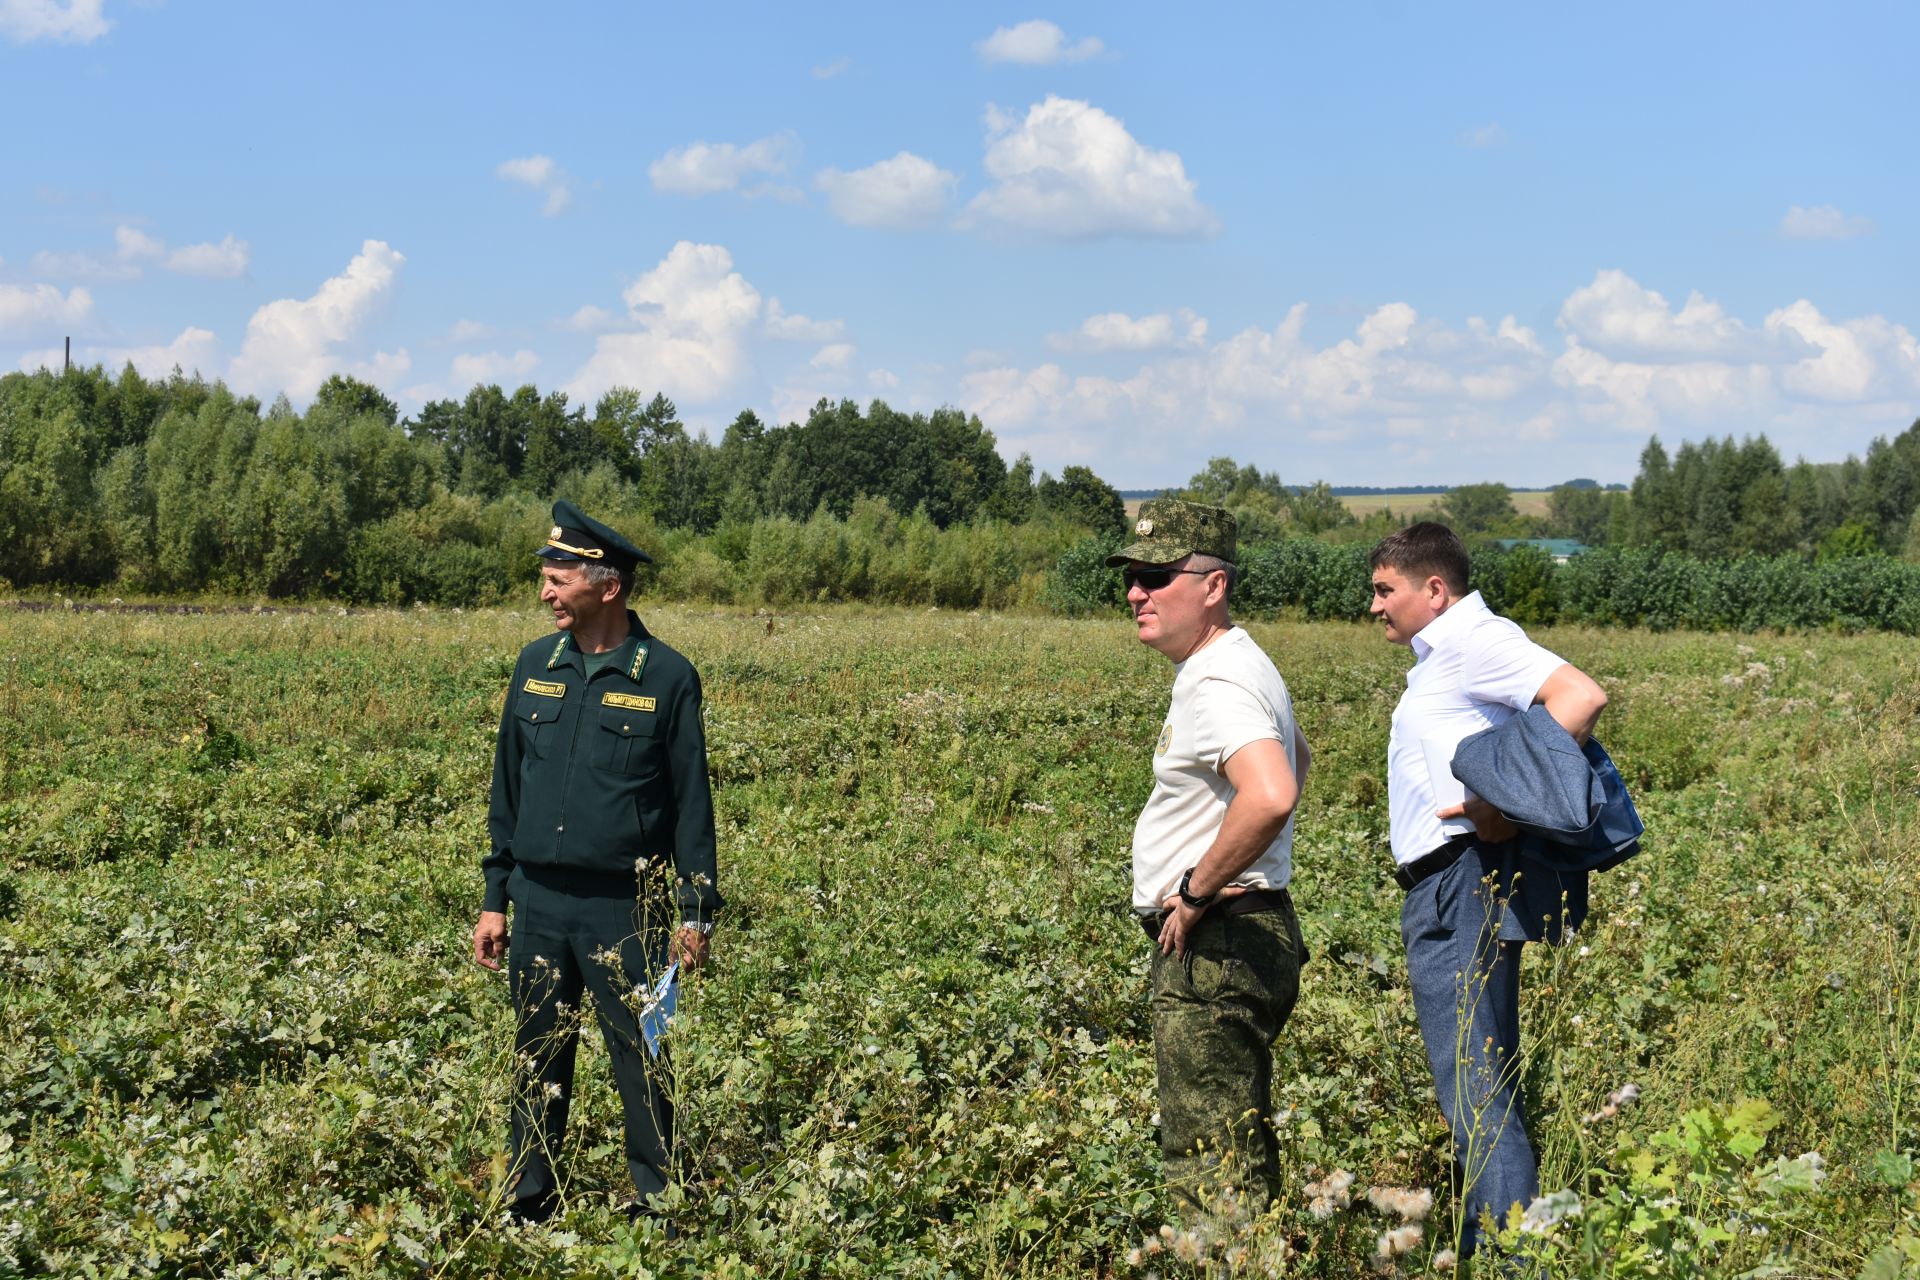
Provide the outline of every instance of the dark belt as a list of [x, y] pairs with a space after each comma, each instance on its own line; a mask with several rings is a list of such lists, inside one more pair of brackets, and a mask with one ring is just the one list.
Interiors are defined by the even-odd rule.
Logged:
[[[1229, 897], [1217, 899], [1202, 916], [1218, 911], [1221, 915], [1234, 916], [1292, 909], [1290, 895], [1286, 889], [1255, 888]], [[1162, 910], [1138, 916], [1143, 929], [1149, 938], [1157, 942], [1167, 913]]]
[[1475, 842], [1476, 836], [1464, 833], [1453, 837], [1437, 849], [1395, 869], [1395, 879], [1403, 889], [1410, 892], [1421, 882], [1450, 868]]

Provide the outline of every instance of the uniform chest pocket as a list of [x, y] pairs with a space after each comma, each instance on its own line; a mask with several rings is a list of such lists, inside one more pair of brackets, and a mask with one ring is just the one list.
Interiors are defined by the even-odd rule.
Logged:
[[526, 693], [520, 693], [515, 704], [514, 715], [524, 742], [531, 753], [544, 758], [556, 751], [559, 735], [559, 726], [567, 713], [567, 704], [562, 698]]
[[595, 768], [617, 774], [642, 775], [658, 771], [662, 745], [659, 729], [659, 717], [656, 712], [616, 707], [603, 707], [599, 713], [599, 732], [596, 736], [592, 761]]

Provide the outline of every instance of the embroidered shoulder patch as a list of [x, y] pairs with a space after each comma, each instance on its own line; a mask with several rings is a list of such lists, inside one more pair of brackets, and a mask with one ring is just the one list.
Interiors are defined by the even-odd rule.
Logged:
[[529, 677], [522, 686], [524, 692], [557, 698], [564, 697], [567, 689], [566, 683], [545, 681]]
[[643, 712], [654, 712], [656, 708], [656, 699], [651, 696], [641, 696], [615, 692], [608, 692], [603, 695], [602, 701], [603, 705], [620, 707]]
[[1170, 748], [1172, 733], [1171, 721], [1164, 724], [1156, 745], [1156, 755], [1165, 755]]

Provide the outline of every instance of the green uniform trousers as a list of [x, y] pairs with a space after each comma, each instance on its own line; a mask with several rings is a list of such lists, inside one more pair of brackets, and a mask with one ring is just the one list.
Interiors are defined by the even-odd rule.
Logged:
[[1278, 1150], [1271, 1124], [1272, 1047], [1296, 1002], [1304, 947], [1298, 922], [1290, 902], [1277, 909], [1235, 916], [1210, 910], [1191, 933], [1187, 956], [1154, 953], [1151, 974], [1151, 1008], [1157, 1072], [1164, 1174], [1177, 1204], [1188, 1213], [1220, 1210], [1222, 1185], [1239, 1189], [1235, 1198], [1250, 1216], [1263, 1213], [1278, 1190]]
[[673, 1108], [667, 1093], [666, 1056], [654, 1060], [643, 1043], [636, 1011], [664, 969], [669, 928], [666, 918], [643, 920], [633, 878], [544, 867], [516, 867], [507, 885], [514, 908], [509, 974], [516, 1017], [516, 1087], [511, 1126], [511, 1195], [518, 1204], [547, 1202], [557, 1189], [555, 1165], [564, 1140], [572, 1093], [582, 991], [591, 992], [624, 1112], [626, 1159], [635, 1189], [642, 1202], [667, 1186]]

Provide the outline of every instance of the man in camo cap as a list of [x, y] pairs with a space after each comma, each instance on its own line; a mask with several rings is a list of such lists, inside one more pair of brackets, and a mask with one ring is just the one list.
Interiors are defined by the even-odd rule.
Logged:
[[1142, 504], [1131, 542], [1106, 560], [1124, 568], [1127, 599], [1140, 639], [1175, 664], [1170, 707], [1153, 749], [1154, 788], [1136, 823], [1133, 844], [1133, 906], [1155, 948], [1150, 976], [1164, 1174], [1183, 1212], [1264, 1213], [1277, 1189], [1278, 1158], [1270, 1122], [1272, 1047], [1295, 1003], [1305, 951], [1290, 895], [1292, 818], [1311, 759], [1283, 681], [1267, 654], [1228, 615], [1235, 579], [1236, 519], [1223, 508], [1161, 498]]

